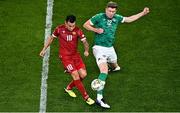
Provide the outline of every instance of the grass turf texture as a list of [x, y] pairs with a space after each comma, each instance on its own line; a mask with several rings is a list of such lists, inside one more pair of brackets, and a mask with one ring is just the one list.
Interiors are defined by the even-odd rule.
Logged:
[[[118, 57], [118, 62], [122, 65], [122, 70], [118, 72], [109, 74], [107, 81], [104, 97], [111, 106], [111, 110], [104, 110], [97, 106], [88, 106], [83, 100], [79, 92], [76, 90], [78, 97], [74, 99], [65, 94], [63, 89], [72, 78], [68, 75], [63, 73], [63, 67], [58, 57], [58, 40], [54, 41], [51, 47], [51, 52], [49, 69], [47, 111], [51, 112], [70, 111], [85, 111], [93, 112], [105, 111], [109, 112], [114, 111], [160, 111], [180, 111], [179, 105], [180, 101], [180, 79], [179, 75], [180, 61], [180, 42], [179, 35], [180, 15], [178, 12], [180, 9], [180, 1], [176, 0], [171, 1], [167, 0], [151, 0], [147, 1], [131, 0], [121, 1], [115, 0], [120, 5], [118, 12], [124, 16], [128, 16], [139, 12], [147, 5], [150, 9], [151, 13], [138, 21], [131, 24], [123, 24], [119, 26], [116, 35], [116, 41], [115, 46]], [[38, 111], [39, 109], [40, 86], [41, 80], [41, 69], [42, 59], [37, 56], [42, 47], [44, 38], [44, 30], [46, 10], [46, 1], [41, 0], [37, 1], [35, 0], [27, 1], [19, 0], [15, 1], [9, 0], [0, 0], [0, 33], [1, 37], [0, 52], [0, 81], [1, 85], [0, 90], [0, 112], [7, 111]], [[67, 14], [73, 14], [77, 16], [77, 25], [82, 28], [82, 24], [89, 18], [97, 13], [105, 11], [104, 10], [107, 0], [70, 0], [55, 0], [53, 20], [53, 29], [59, 24], [65, 23], [63, 22]], [[89, 74], [83, 82], [86, 88], [92, 98], [96, 99], [96, 93], [90, 89], [90, 82], [97, 77], [99, 73], [91, 50], [91, 55], [87, 58], [83, 57]], [[93, 45], [93, 38], [94, 34], [83, 29], [91, 46]], [[79, 47], [80, 52], [83, 53], [82, 43]]]
[[14, 111], [18, 112], [23, 111], [38, 111], [39, 109], [40, 86], [41, 74], [40, 75], [41, 69], [41, 60], [38, 55], [40, 50], [42, 46], [44, 31], [45, 18], [46, 6], [46, 2], [42, 0], [37, 1], [35, 0], [28, 1], [24, 0], [19, 0], [15, 1], [11, 0], [0, 0], [0, 32], [1, 38], [0, 36], [1, 41], [0, 48], [0, 85], [1, 83], [0, 90], [0, 111], [2, 112], [7, 111], [5, 112]]

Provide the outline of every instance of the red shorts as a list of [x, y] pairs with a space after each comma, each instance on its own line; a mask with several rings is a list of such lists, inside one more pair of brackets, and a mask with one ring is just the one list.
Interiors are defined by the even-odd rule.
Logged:
[[72, 73], [72, 72], [80, 69], [83, 68], [85, 69], [85, 65], [79, 53], [77, 53], [71, 56], [66, 56], [60, 55], [60, 58], [63, 64], [65, 69], [70, 73]]

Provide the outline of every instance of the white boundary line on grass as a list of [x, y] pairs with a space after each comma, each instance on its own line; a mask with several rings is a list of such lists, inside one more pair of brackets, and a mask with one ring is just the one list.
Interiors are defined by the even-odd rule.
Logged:
[[[46, 54], [45, 55], [43, 59], [42, 69], [42, 73], [40, 74], [42, 75], [41, 82], [41, 89], [40, 104], [39, 113], [45, 113], [46, 111], [47, 94], [47, 84], [48, 74], [49, 66], [48, 68], [49, 64], [50, 48], [51, 47], [47, 48]], [[54, 0], [47, 0], [47, 6], [46, 21], [45, 31], [44, 44], [47, 40], [49, 35], [51, 35], [52, 20], [53, 10], [53, 4]]]

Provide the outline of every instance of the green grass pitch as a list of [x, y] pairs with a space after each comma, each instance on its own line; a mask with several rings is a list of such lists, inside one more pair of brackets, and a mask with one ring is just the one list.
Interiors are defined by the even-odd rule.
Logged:
[[[79, 92], [76, 90], [78, 97], [74, 99], [65, 94], [63, 89], [72, 78], [68, 75], [63, 73], [63, 67], [58, 57], [58, 42], [56, 39], [52, 44], [51, 49], [48, 84], [47, 103], [47, 111], [50, 112], [105, 112], [126, 112], [130, 111], [143, 112], [167, 112], [171, 111], [176, 112], [180, 111], [179, 105], [180, 101], [180, 31], [180, 0], [113, 0], [119, 3], [119, 8], [117, 13], [127, 16], [138, 13], [146, 6], [150, 8], [150, 14], [135, 22], [130, 24], [123, 24], [119, 25], [116, 35], [115, 49], [118, 55], [118, 61], [122, 68], [121, 71], [109, 74], [107, 81], [104, 97], [111, 106], [111, 109], [105, 110], [95, 105], [93, 106], [88, 106], [83, 100]], [[46, 0], [0, 0], [0, 112], [30, 112], [39, 112], [42, 59], [38, 55], [43, 46], [46, 11]], [[84, 32], [91, 47], [92, 47], [94, 34], [84, 29], [82, 26], [85, 21], [97, 13], [103, 12], [106, 4], [109, 0], [55, 0], [54, 4], [53, 25], [53, 29], [59, 24], [65, 23], [63, 22], [67, 14], [73, 14], [77, 16], [77, 24]], [[83, 56], [87, 69], [88, 75], [83, 82], [90, 96], [95, 99], [96, 97], [96, 92], [92, 91], [90, 87], [91, 81], [97, 77], [99, 73], [91, 49], [90, 51], [90, 55], [87, 59]], [[79, 43], [79, 52], [83, 52], [82, 44]]]

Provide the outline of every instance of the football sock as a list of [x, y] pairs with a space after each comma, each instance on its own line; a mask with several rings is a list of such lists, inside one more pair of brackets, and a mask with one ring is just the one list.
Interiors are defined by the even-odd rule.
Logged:
[[[105, 84], [106, 77], [107, 79], [107, 74], [105, 73], [100, 73], [99, 77], [97, 78], [103, 81]], [[103, 89], [99, 91], [97, 91], [97, 99], [100, 100], [103, 98]]]
[[[72, 88], [75, 87], [75, 86], [73, 79], [68, 85], [66, 88], [66, 89], [70, 90], [74, 89]], [[80, 78], [81, 81], [83, 81], [83, 78]]]
[[74, 81], [72, 80], [68, 85], [66, 89], [70, 90], [74, 87], [75, 87]]
[[100, 73], [98, 79], [103, 80], [101, 81], [105, 81], [107, 77], [107, 74], [105, 73]]
[[85, 100], [89, 98], [89, 96], [86, 91], [83, 84], [82, 84], [81, 80], [74, 80], [74, 83], [75, 85], [82, 95], [84, 99]]

